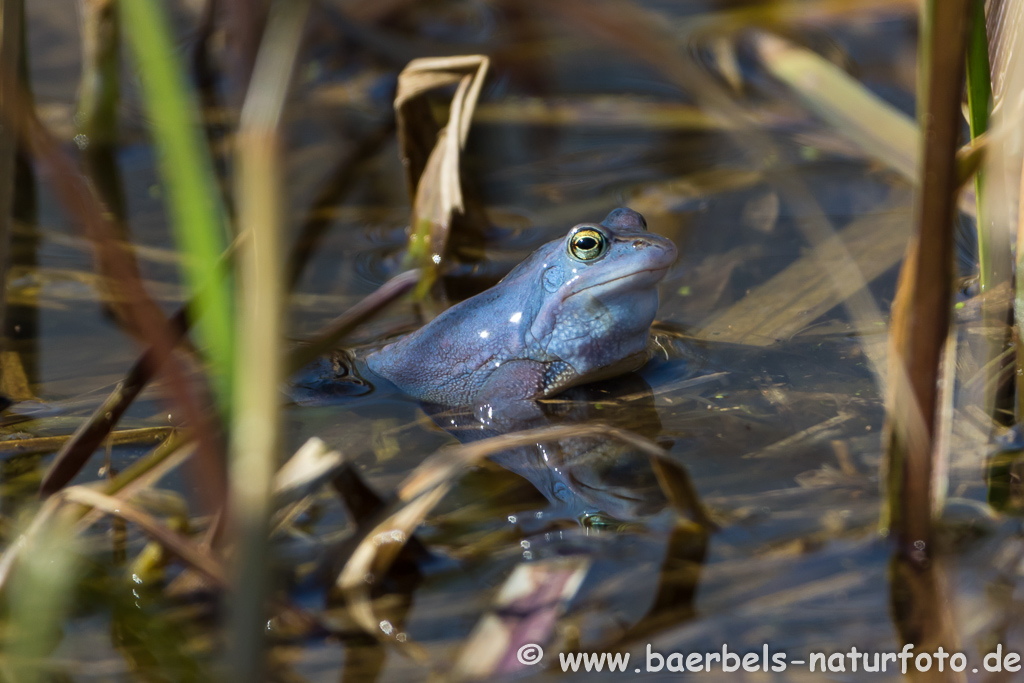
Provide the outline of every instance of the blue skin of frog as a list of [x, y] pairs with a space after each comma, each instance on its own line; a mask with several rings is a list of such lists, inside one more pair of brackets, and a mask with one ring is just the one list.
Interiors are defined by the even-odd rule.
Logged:
[[583, 223], [574, 227], [566, 237], [544, 244], [495, 286], [448, 309], [421, 329], [367, 356], [367, 367], [411, 396], [425, 402], [451, 406], [479, 406], [531, 400], [554, 395], [569, 387], [635, 370], [646, 362], [649, 331], [658, 307], [657, 286], [676, 259], [677, 249], [669, 239], [647, 231], [646, 220], [633, 210], [622, 208], [612, 211], [600, 225]]

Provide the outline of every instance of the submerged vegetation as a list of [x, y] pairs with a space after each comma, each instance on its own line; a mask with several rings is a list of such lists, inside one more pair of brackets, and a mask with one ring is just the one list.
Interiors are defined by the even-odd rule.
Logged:
[[[1022, 288], [1022, 123], [1024, 3], [1016, 0], [788, 0], [694, 4], [511, 0], [358, 3], [341, 0], [80, 0], [77, 16], [67, 0], [0, 0], [0, 253], [7, 265], [0, 364], [0, 681], [131, 680], [464, 680], [557, 673], [563, 652], [667, 653], [783, 651], [790, 661], [843, 652], [959, 652], [977, 668], [988, 652], [1024, 650], [1018, 606], [1023, 567]], [[622, 204], [638, 211], [682, 253], [663, 283], [649, 362], [642, 370], [548, 398], [530, 418], [483, 422], [471, 411], [422, 405], [364, 377], [363, 355], [496, 282], [539, 245]], [[921, 679], [966, 680], [949, 669], [916, 673]], [[801, 679], [807, 670], [794, 664], [778, 675]]]

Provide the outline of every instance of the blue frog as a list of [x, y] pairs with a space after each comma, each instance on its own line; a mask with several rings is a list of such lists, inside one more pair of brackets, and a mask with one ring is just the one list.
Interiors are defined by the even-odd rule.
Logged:
[[528, 401], [553, 396], [568, 388], [636, 370], [646, 362], [649, 331], [658, 307], [657, 286], [678, 255], [670, 239], [648, 232], [645, 219], [632, 209], [620, 208], [611, 212], [600, 224], [583, 223], [572, 228], [565, 237], [543, 245], [493, 287], [450, 308], [421, 329], [365, 357], [368, 368], [414, 398], [437, 405], [462, 406]]

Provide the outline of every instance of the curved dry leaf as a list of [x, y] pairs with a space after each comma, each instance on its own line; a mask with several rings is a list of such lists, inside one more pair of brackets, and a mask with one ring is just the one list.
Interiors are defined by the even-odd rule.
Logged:
[[309, 493], [311, 489], [323, 481], [324, 477], [343, 464], [344, 457], [340, 452], [330, 450], [322, 440], [311, 436], [277, 472], [273, 480], [273, 492], [279, 503], [284, 500], [293, 500]]
[[[468, 134], [470, 124], [489, 65], [489, 59], [481, 54], [457, 57], [416, 59], [409, 64], [400, 75], [395, 104], [399, 144], [409, 190], [413, 203], [407, 263], [424, 268], [425, 278], [419, 290], [421, 295], [436, 278], [438, 267], [444, 257], [454, 216], [466, 213], [460, 175], [460, 159]], [[432, 89], [455, 84], [459, 83], [450, 106], [448, 122], [443, 128], [439, 128], [423, 95]]]

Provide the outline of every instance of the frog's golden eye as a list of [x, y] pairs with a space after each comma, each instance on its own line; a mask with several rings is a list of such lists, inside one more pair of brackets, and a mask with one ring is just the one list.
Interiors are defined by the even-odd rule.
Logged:
[[592, 261], [603, 255], [607, 249], [608, 241], [602, 232], [592, 228], [582, 228], [569, 237], [568, 250], [571, 256], [582, 261]]

